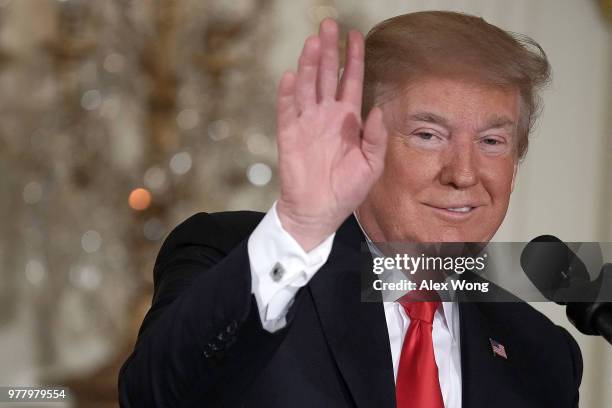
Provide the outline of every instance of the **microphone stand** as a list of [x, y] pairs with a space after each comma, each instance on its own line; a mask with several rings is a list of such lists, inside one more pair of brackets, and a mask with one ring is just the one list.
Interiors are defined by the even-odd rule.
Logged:
[[[595, 301], [591, 302], [567, 302], [566, 315], [573, 325], [581, 332], [588, 335], [602, 335], [612, 346], [612, 302], [606, 302]], [[612, 276], [612, 263], [607, 263], [602, 266], [600, 277], [605, 285], [607, 275]], [[604, 289], [602, 284], [602, 290]]]

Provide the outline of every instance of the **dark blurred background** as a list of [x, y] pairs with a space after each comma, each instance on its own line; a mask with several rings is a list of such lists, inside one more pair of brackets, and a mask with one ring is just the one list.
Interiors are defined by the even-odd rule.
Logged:
[[[141, 320], [150, 303], [153, 263], [163, 239], [174, 226], [195, 212], [246, 209], [267, 210], [277, 196], [274, 108], [275, 85], [283, 70], [294, 67], [303, 41], [326, 15], [337, 18], [345, 33], [351, 27], [365, 32], [377, 22], [397, 14], [426, 9], [449, 9], [479, 15], [502, 28], [531, 35], [546, 49], [553, 67], [553, 84], [545, 94], [545, 109], [526, 160], [522, 165], [509, 214], [495, 240], [526, 241], [541, 233], [555, 234], [568, 241], [612, 241], [612, 68], [611, 1], [567, 0], [376, 1], [270, 0], [0, 0], [0, 385], [68, 385], [76, 397], [67, 407], [116, 407], [116, 372], [132, 347]], [[603, 341], [572, 332], [581, 344], [585, 360], [582, 407], [612, 406], [612, 353]], [[562, 308], [541, 303], [537, 307], [558, 323], [568, 327]]]

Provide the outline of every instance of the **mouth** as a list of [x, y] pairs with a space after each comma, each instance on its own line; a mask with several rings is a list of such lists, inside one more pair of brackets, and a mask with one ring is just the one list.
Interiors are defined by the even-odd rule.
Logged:
[[468, 206], [462, 206], [464, 207], [446, 208], [442, 208], [448, 211], [460, 213], [468, 213], [474, 209], [476, 207]]
[[476, 211], [480, 206], [471, 204], [458, 205], [448, 206], [440, 206], [425, 204], [428, 207], [434, 210], [437, 215], [447, 220], [458, 221], [462, 221], [471, 217]]

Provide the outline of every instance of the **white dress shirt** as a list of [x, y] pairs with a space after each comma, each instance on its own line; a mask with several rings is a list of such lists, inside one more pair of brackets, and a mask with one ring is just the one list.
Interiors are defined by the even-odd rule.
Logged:
[[[315, 248], [307, 253], [283, 227], [278, 217], [275, 203], [249, 237], [248, 248], [252, 278], [252, 292], [256, 299], [262, 326], [271, 333], [286, 326], [286, 314], [291, 305], [298, 290], [307, 284], [312, 277], [326, 261], [331, 251], [335, 234], [331, 235]], [[442, 396], [446, 408], [461, 408], [461, 378], [459, 324], [459, 310], [456, 302], [443, 302], [434, 315], [432, 337]], [[384, 302], [384, 311], [388, 330], [394, 375], [397, 376], [402, 344], [411, 320], [397, 302]], [[373, 246], [364, 231], [371, 250]]]

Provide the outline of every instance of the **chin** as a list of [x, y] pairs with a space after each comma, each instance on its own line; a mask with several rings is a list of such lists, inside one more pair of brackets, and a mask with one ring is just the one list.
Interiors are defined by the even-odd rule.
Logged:
[[461, 228], [452, 227], [450, 228], [446, 227], [437, 231], [430, 231], [426, 234], [424, 234], [424, 239], [420, 242], [487, 242], [489, 235], [482, 232], [472, 231]]

